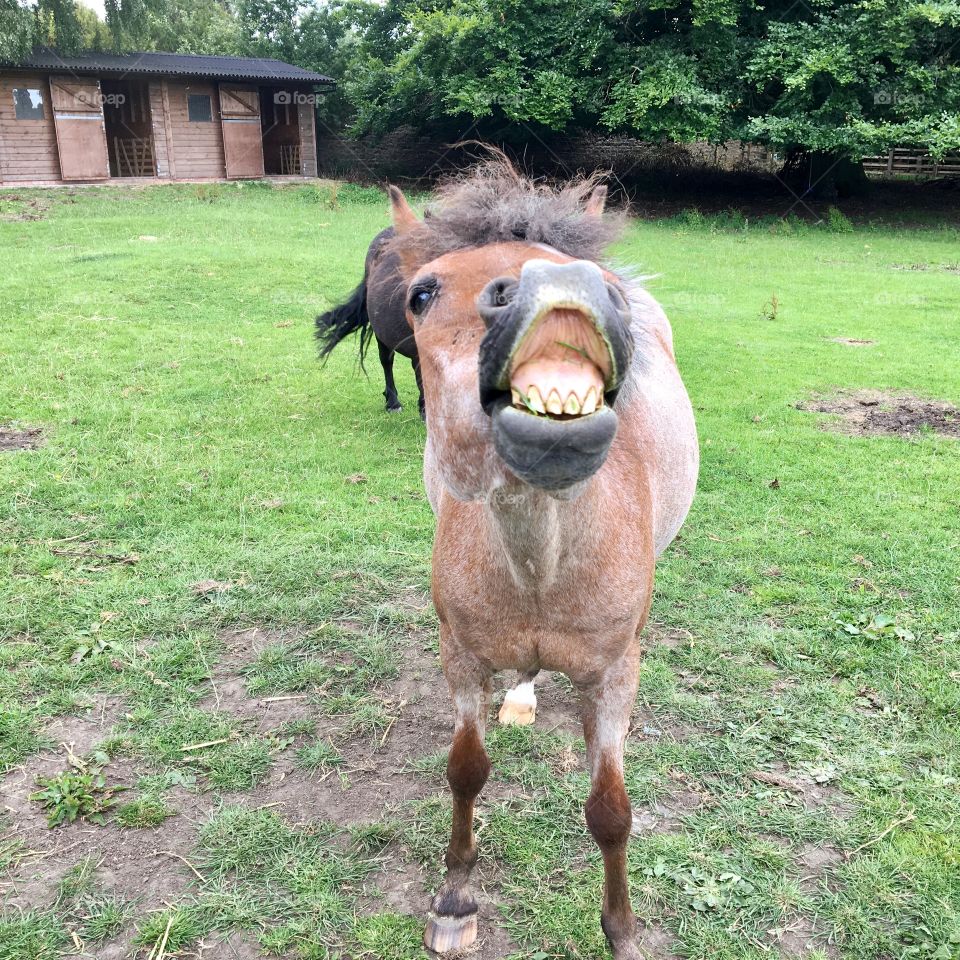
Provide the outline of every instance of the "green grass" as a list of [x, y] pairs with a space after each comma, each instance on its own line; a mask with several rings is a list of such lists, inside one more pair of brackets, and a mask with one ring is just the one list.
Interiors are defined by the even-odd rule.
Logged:
[[[275, 955], [419, 957], [420, 916], [395, 910], [370, 893], [379, 860], [423, 863], [428, 886], [437, 885], [450, 810], [441, 785], [445, 744], [426, 734], [408, 763], [426, 798], [383, 810], [368, 823], [288, 822], [282, 809], [256, 809], [282, 762], [300, 776], [338, 773], [346, 791], [357, 753], [374, 760], [399, 708], [388, 696], [408, 651], [435, 677], [433, 621], [402, 598], [427, 589], [432, 523], [420, 478], [424, 434], [409, 366], [397, 364], [404, 414], [384, 415], [378, 371], [362, 378], [348, 344], [321, 370], [311, 340], [311, 318], [353, 289], [369, 239], [386, 222], [383, 198], [366, 190], [229, 186], [35, 192], [48, 207], [41, 221], [1, 220], [0, 421], [44, 428], [46, 444], [36, 451], [0, 454], [0, 769], [12, 769], [56, 744], [48, 725], [114, 695], [124, 704], [102, 747], [114, 762], [134, 765], [134, 789], [103, 829], [145, 838], [183, 820], [174, 790], [200, 791], [207, 814], [189, 825], [195, 844], [179, 899], [156, 912], [131, 903], [88, 864], [83, 884], [0, 918], [0, 960], [52, 957], [73, 950], [69, 930], [94, 944], [121, 933], [150, 952], [169, 925], [168, 952], [235, 929]], [[696, 410], [704, 459], [697, 501], [681, 536], [660, 563], [653, 618], [675, 641], [650, 650], [641, 678], [642, 718], [628, 744], [627, 785], [635, 806], [654, 818], [629, 847], [637, 913], [668, 933], [680, 956], [729, 960], [775, 955], [782, 930], [792, 930], [842, 958], [960, 959], [960, 647], [960, 443], [927, 434], [911, 440], [830, 433], [797, 403], [840, 388], [875, 388], [960, 403], [958, 230], [942, 225], [911, 231], [829, 218], [824, 226], [687, 213], [670, 221], [631, 224], [615, 258], [638, 267], [673, 321], [679, 360]], [[579, 741], [555, 730], [493, 730], [489, 742], [498, 792], [481, 804], [481, 871], [521, 956], [603, 957], [598, 915], [601, 867], [580, 813], [588, 788]], [[225, 631], [258, 623], [276, 635], [236, 670], [250, 697], [297, 697], [304, 714], [271, 726], [217, 704], [207, 679], [231, 656]], [[0, 848], [8, 874], [20, 869], [9, 820]], [[830, 342], [836, 336], [876, 341], [862, 349]], [[229, 585], [218, 593], [191, 590], [204, 579]]]

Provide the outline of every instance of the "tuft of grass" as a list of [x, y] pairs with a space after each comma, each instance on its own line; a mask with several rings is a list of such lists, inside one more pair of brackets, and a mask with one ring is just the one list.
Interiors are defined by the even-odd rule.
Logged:
[[415, 917], [393, 913], [381, 913], [359, 919], [355, 931], [355, 937], [362, 956], [374, 957], [378, 960], [405, 960], [422, 955], [423, 929], [422, 921]]
[[270, 742], [262, 738], [253, 737], [228, 745], [201, 758], [198, 762], [205, 769], [208, 780], [214, 788], [224, 790], [248, 790], [253, 788], [265, 778], [273, 762]]
[[139, 923], [134, 942], [143, 947], [155, 951], [159, 949], [159, 944], [165, 940], [165, 950], [171, 953], [178, 952], [192, 945], [211, 929], [202, 916], [190, 905], [179, 905], [174, 908], [153, 913]]
[[68, 942], [67, 935], [57, 915], [51, 911], [34, 910], [26, 912], [0, 915], [0, 960], [53, 960], [61, 956], [61, 951]]
[[82, 858], [65, 872], [58, 884], [56, 900], [58, 904], [74, 901], [90, 893], [95, 884], [96, 860], [91, 854]]
[[98, 885], [96, 875], [98, 863], [92, 855], [83, 858], [66, 872], [59, 883], [54, 906], [59, 917], [68, 930], [75, 932], [85, 941], [95, 944], [114, 936], [124, 925], [131, 912], [131, 904], [117, 897], [103, 892]]
[[37, 720], [35, 715], [22, 705], [7, 699], [0, 695], [0, 775], [4, 774], [26, 757], [40, 749], [43, 742], [37, 731]]
[[137, 829], [157, 827], [167, 819], [175, 815], [176, 811], [166, 803], [162, 797], [149, 794], [144, 794], [116, 809], [115, 821], [125, 828]]
[[337, 749], [324, 739], [320, 739], [302, 747], [296, 752], [296, 761], [297, 765], [312, 772], [320, 772], [325, 773], [344, 764], [344, 759]]
[[80, 936], [84, 941], [96, 944], [116, 936], [125, 925], [132, 912], [132, 907], [130, 903], [121, 899], [107, 897], [91, 899], [73, 914], [78, 923]]

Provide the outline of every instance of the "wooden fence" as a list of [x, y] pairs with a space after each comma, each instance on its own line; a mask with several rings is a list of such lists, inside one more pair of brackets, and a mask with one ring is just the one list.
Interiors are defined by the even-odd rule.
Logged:
[[863, 159], [863, 167], [868, 176], [877, 177], [887, 177], [897, 175], [909, 175], [921, 177], [960, 177], [960, 154], [948, 154], [940, 161], [936, 161], [921, 150], [905, 148], [891, 148], [885, 156], [868, 157]]

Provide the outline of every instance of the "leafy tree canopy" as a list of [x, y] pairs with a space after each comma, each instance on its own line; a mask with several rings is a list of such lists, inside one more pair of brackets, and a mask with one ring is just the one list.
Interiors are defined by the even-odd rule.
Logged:
[[320, 108], [322, 120], [360, 132], [391, 130], [401, 124], [458, 130], [476, 122], [479, 133], [502, 134], [520, 130], [558, 131], [577, 126], [624, 132], [649, 141], [741, 140], [765, 143], [782, 150], [860, 156], [900, 144], [924, 147], [936, 156], [960, 147], [960, 0], [523, 0], [181, 0], [107, 0], [107, 29], [74, 0], [0, 0], [0, 57], [11, 59], [36, 43], [51, 43], [65, 50], [108, 45], [117, 48], [273, 56], [334, 76], [341, 83]]
[[342, 76], [355, 110], [356, 130], [387, 130], [400, 122], [435, 123], [463, 117], [487, 123], [518, 121], [553, 130], [576, 124], [594, 125], [655, 141], [744, 139], [778, 147], [863, 155], [898, 143], [912, 143], [937, 152], [960, 147], [960, 4], [955, 0], [628, 0], [617, 2], [554, 0], [387, 0], [374, 15], [379, 25], [355, 30], [353, 55]]

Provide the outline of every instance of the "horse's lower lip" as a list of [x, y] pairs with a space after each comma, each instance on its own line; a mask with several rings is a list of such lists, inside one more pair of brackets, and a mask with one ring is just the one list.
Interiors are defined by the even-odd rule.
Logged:
[[591, 414], [560, 419], [534, 415], [511, 406], [508, 397], [502, 397], [496, 401], [491, 415], [495, 448], [509, 469], [522, 480], [542, 489], [557, 491], [569, 488], [589, 478], [603, 465], [617, 429], [617, 416], [610, 407], [603, 407]]

